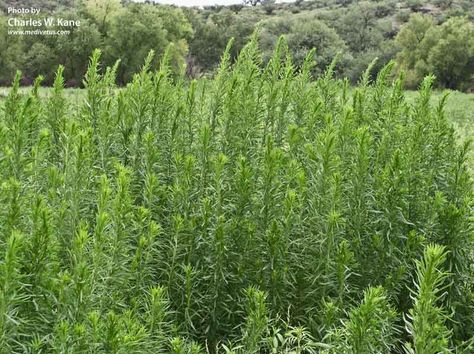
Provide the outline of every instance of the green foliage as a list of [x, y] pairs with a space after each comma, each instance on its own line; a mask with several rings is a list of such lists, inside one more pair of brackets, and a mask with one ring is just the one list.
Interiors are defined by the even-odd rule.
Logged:
[[249, 288], [246, 290], [247, 304], [247, 308], [246, 310], [247, 316], [244, 329], [242, 335], [242, 348], [245, 353], [258, 353], [260, 350], [261, 343], [260, 343], [266, 334], [268, 323], [267, 313], [265, 301], [266, 301], [264, 293], [254, 288]]
[[123, 83], [131, 81], [133, 75], [140, 67], [150, 50], [153, 50], [161, 56], [170, 43], [174, 43], [171, 55], [173, 59], [174, 71], [179, 74], [183, 69], [184, 57], [187, 52], [187, 41], [192, 34], [192, 29], [186, 20], [181, 10], [168, 7], [160, 7], [149, 5], [135, 5], [128, 6], [112, 19], [113, 23], [106, 41], [105, 52], [108, 56], [109, 64], [120, 58], [121, 64], [118, 69], [118, 79]]
[[340, 54], [338, 66], [338, 70], [342, 71], [346, 64], [351, 60], [351, 56], [348, 52], [346, 45], [334, 29], [331, 28], [321, 21], [312, 17], [300, 15], [290, 19], [280, 19], [272, 20], [262, 24], [262, 29], [261, 40], [263, 49], [266, 50], [265, 57], [267, 58], [271, 57], [274, 44], [281, 35], [287, 35], [288, 45], [295, 64], [301, 67], [309, 50], [313, 48], [316, 48], [315, 57], [316, 63], [315, 72], [321, 74], [336, 56]]
[[364, 293], [364, 297], [361, 304], [349, 312], [348, 318], [343, 324], [342, 328], [337, 328], [330, 332], [327, 339], [336, 343], [329, 353], [374, 353], [389, 352], [394, 349], [395, 339], [397, 332], [395, 321], [397, 315], [390, 304], [384, 289], [380, 287], [377, 288], [369, 288]]
[[396, 39], [402, 51], [397, 56], [401, 70], [407, 71], [408, 85], [413, 87], [419, 83], [425, 75], [430, 73], [436, 75], [441, 86], [452, 89], [462, 89], [473, 83], [474, 65], [474, 25], [465, 18], [452, 18], [440, 25], [435, 25], [432, 17], [416, 14], [411, 17], [409, 22], [402, 28]]
[[[147, 53], [142, 67], [125, 89], [115, 88], [118, 65], [103, 69], [100, 50], [93, 51], [84, 79], [85, 93], [78, 103], [65, 98], [63, 66], [56, 71], [53, 90], [47, 98], [39, 94], [40, 77], [29, 92], [18, 89], [22, 73], [18, 73], [0, 112], [0, 246], [0, 320], [1, 346], [9, 352], [138, 353], [261, 353], [382, 353], [411, 347], [432, 354], [426, 346], [434, 339], [437, 350], [469, 348], [473, 327], [472, 186], [466, 163], [468, 145], [459, 146], [444, 111], [445, 97], [435, 108], [430, 104], [433, 76], [426, 77], [414, 102], [405, 100], [402, 76], [392, 82], [393, 61], [381, 68], [372, 80], [373, 63], [351, 92], [347, 80], [336, 79], [337, 57], [320, 76], [313, 78], [314, 51], [309, 51], [298, 69], [291, 57], [289, 43], [280, 37], [272, 56], [264, 62], [256, 32], [232, 63], [232, 40], [227, 46], [215, 79], [187, 82], [172, 75], [172, 47], [163, 54], [156, 71], [154, 52]], [[413, 276], [417, 285], [411, 292]], [[399, 324], [407, 318], [406, 329]]]
[[[78, 81], [70, 83], [73, 85], [77, 85], [87, 69], [88, 57], [93, 50], [101, 47], [102, 42], [101, 35], [97, 26], [88, 20], [81, 20], [81, 26], [72, 29], [72, 33], [67, 36], [59, 36], [55, 44], [52, 49], [58, 59], [55, 59], [65, 66], [64, 77], [71, 78]], [[64, 13], [62, 17], [73, 19], [78, 17], [73, 14]], [[50, 65], [55, 61], [49, 61]], [[52, 79], [50, 75], [48, 79]]]
[[231, 55], [234, 60], [240, 51], [247, 42], [260, 18], [257, 14], [247, 12], [245, 16], [235, 13], [229, 9], [225, 8], [218, 11], [208, 13], [198, 13], [193, 10], [187, 10], [186, 15], [194, 30], [194, 36], [189, 42], [189, 49], [191, 58], [195, 59], [195, 63], [189, 63], [189, 66], [195, 65], [199, 71], [209, 72], [217, 68], [219, 64], [221, 55], [230, 39], [234, 37], [234, 44], [231, 49]]
[[397, 59], [400, 66], [406, 73], [407, 84], [412, 87], [417, 85], [422, 78], [428, 74], [428, 70], [425, 58], [430, 49], [430, 46], [434, 44], [432, 41], [427, 39], [427, 32], [434, 27], [434, 22], [431, 17], [418, 14], [413, 14], [410, 18], [409, 22], [405, 25], [397, 35], [396, 40], [401, 49], [397, 56]]
[[45, 83], [51, 86], [54, 80], [54, 73], [58, 64], [62, 64], [65, 68], [64, 73], [65, 81], [68, 86], [79, 86], [86, 71], [90, 53], [99, 47], [104, 53], [105, 65], [113, 66], [118, 59], [123, 63], [118, 67], [116, 80], [122, 85], [130, 82], [134, 73], [138, 71], [150, 50], [154, 50], [158, 58], [162, 57], [166, 49], [173, 43], [170, 55], [170, 63], [175, 74], [180, 74], [184, 71], [185, 59], [188, 52], [188, 42], [192, 37], [193, 31], [182, 10], [168, 6], [157, 6], [141, 4], [122, 5], [120, 1], [111, 0], [103, 1], [90, 0], [73, 7], [57, 8], [53, 15], [47, 13], [47, 7], [41, 7], [41, 16], [52, 16], [63, 19], [80, 21], [80, 26], [66, 28], [70, 33], [66, 35], [48, 36], [18, 35], [8, 34], [8, 30], [18, 30], [19, 28], [8, 26], [6, 16], [0, 13], [0, 43], [2, 50], [0, 57], [0, 84], [10, 82], [16, 68], [22, 68], [25, 83], [32, 82], [35, 76], [41, 75], [45, 77]]
[[377, 5], [369, 2], [359, 2], [351, 11], [347, 12], [341, 20], [341, 29], [339, 31], [347, 44], [353, 52], [364, 52], [370, 49], [376, 48], [383, 39], [383, 32], [378, 28], [380, 25], [377, 18]]
[[107, 34], [109, 30], [112, 25], [112, 20], [120, 11], [124, 11], [120, 0], [87, 0], [83, 3], [88, 14], [94, 18], [94, 22], [98, 24], [101, 33]]
[[36, 77], [40, 75], [44, 75], [47, 77], [51, 77], [53, 73], [52, 72], [51, 62], [55, 62], [57, 59], [54, 53], [51, 48], [40, 42], [36, 42], [38, 43], [34, 43], [28, 52], [25, 59], [26, 62], [25, 69], [29, 72]]
[[462, 89], [467, 87], [467, 85], [474, 84], [474, 24], [466, 18], [451, 18], [440, 26], [436, 34], [432, 34], [438, 39], [436, 45], [432, 47], [427, 60], [433, 74], [435, 74], [440, 83], [444, 86], [451, 89], [458, 88]]
[[[353, 1], [349, 0], [321, 0], [285, 2], [270, 0], [254, 1], [230, 6], [188, 7], [181, 8], [161, 4], [155, 1], [86, 0], [82, 1], [17, 0], [9, 5], [38, 6], [45, 17], [52, 16], [81, 21], [81, 26], [68, 28], [70, 34], [59, 36], [30, 36], [8, 35], [6, 31], [19, 28], [7, 26], [6, 17], [0, 13], [0, 85], [9, 85], [17, 68], [23, 70], [22, 85], [31, 85], [38, 74], [43, 76], [45, 85], [52, 86], [57, 64], [63, 64], [66, 87], [79, 87], [88, 64], [88, 56], [95, 48], [102, 49], [104, 66], [112, 66], [120, 58], [121, 64], [117, 70], [117, 83], [122, 86], [131, 82], [151, 49], [157, 54], [150, 67], [155, 68], [168, 47], [171, 70], [176, 77], [184, 74], [191, 79], [213, 76], [219, 66], [220, 57], [230, 39], [235, 39], [231, 51], [231, 61], [234, 62], [254, 31], [258, 29], [265, 63], [271, 57], [274, 45], [281, 34], [286, 35], [296, 71], [302, 65], [307, 51], [316, 47], [317, 65], [313, 66], [314, 73], [321, 74], [337, 53], [340, 53], [335, 72], [338, 76], [346, 76], [354, 85], [374, 58], [380, 59], [372, 70], [372, 80], [390, 60], [397, 58], [399, 71], [404, 70], [407, 88], [416, 88], [426, 74], [436, 74], [438, 86], [466, 91], [473, 85], [472, 42], [472, 23], [474, 12], [470, 0], [418, 0], [399, 2], [392, 0]], [[401, 26], [409, 20], [411, 13], [413, 17], [411, 23]]]
[[23, 54], [20, 41], [19, 37], [9, 36], [8, 33], [7, 17], [1, 11], [0, 16], [0, 46], [2, 49], [0, 52], [0, 84], [7, 79], [10, 79], [14, 76], [18, 63]]
[[426, 249], [422, 260], [416, 262], [417, 268], [414, 295], [414, 307], [410, 311], [408, 316], [407, 327], [408, 332], [413, 340], [413, 344], [407, 343], [406, 348], [407, 353], [421, 353], [425, 354], [438, 353], [450, 353], [449, 344], [451, 333], [446, 327], [445, 322], [450, 318], [440, 306], [440, 303], [445, 294], [444, 290], [447, 286], [446, 281], [449, 274], [441, 269], [446, 259], [446, 254], [442, 246], [433, 245], [429, 245]]

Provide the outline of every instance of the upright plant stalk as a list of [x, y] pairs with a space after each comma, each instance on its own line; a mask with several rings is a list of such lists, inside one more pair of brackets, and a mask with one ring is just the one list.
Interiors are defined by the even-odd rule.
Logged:
[[414, 303], [409, 315], [407, 317], [406, 324], [407, 330], [411, 337], [411, 341], [405, 344], [406, 353], [434, 354], [435, 353], [447, 353], [451, 352], [450, 347], [451, 331], [447, 329], [446, 323], [449, 319], [449, 316], [440, 305], [445, 295], [445, 291], [449, 274], [442, 268], [447, 256], [444, 247], [437, 245], [429, 245], [425, 250], [422, 260], [416, 262], [416, 272], [415, 289], [413, 292]]

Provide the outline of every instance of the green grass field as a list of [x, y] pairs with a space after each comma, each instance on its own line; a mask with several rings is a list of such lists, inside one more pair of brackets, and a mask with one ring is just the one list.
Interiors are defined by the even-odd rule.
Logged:
[[[432, 98], [432, 104], [437, 105], [440, 99], [447, 93], [449, 94], [445, 109], [446, 115], [455, 128], [457, 137], [460, 142], [464, 142], [474, 137], [474, 94], [463, 93], [456, 91], [434, 91]], [[469, 164], [471, 170], [471, 174], [474, 174], [474, 147], [471, 146]], [[406, 95], [408, 101], [414, 101], [418, 94], [416, 91], [406, 91], [405, 95]]]
[[[463, 140], [472, 138], [474, 133], [474, 94], [463, 93], [456, 91], [434, 91], [432, 99], [432, 102], [435, 106], [443, 96], [447, 93], [449, 94], [445, 110], [448, 118], [454, 125], [459, 136]], [[409, 101], [413, 101], [418, 94], [416, 91], [406, 91], [405, 95]]]
[[[74, 104], [80, 104], [84, 98], [85, 90], [73, 88], [69, 88], [64, 90], [64, 97], [70, 102]], [[45, 98], [50, 97], [52, 93], [52, 89], [48, 87], [40, 88], [39, 94], [40, 92], [40, 97]], [[11, 88], [5, 87], [0, 87], [0, 103], [5, 100]], [[29, 87], [23, 87], [18, 91], [23, 94], [28, 93], [33, 88]]]

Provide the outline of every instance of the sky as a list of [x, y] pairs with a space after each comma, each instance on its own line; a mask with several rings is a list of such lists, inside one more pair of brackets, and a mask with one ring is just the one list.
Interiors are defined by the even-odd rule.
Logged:
[[[163, 4], [173, 4], [179, 6], [202, 6], [219, 5], [223, 5], [242, 4], [244, 0], [155, 0], [155, 2]], [[277, 2], [290, 2], [293, 0], [277, 0]], [[143, 2], [143, 0], [134, 0], [138, 2]]]

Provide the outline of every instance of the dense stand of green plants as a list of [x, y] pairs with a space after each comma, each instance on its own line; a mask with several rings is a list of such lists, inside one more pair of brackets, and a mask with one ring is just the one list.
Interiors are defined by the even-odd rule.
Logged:
[[[220, 57], [231, 37], [236, 38], [230, 53], [232, 63], [257, 28], [261, 30], [260, 48], [265, 62], [271, 57], [275, 43], [281, 35], [286, 35], [295, 66], [301, 66], [308, 48], [317, 47], [317, 62], [312, 71], [319, 76], [337, 53], [341, 55], [335, 70], [336, 77], [347, 77], [354, 85], [375, 56], [381, 58], [372, 70], [372, 78], [392, 59], [397, 59], [397, 70], [405, 71], [405, 88], [416, 89], [426, 75], [432, 73], [437, 76], [436, 86], [470, 92], [474, 87], [474, 8], [472, 0], [297, 0], [293, 1], [255, 0], [234, 0], [234, 5], [224, 6], [184, 7], [165, 5], [160, 0], [0, 0], [0, 86], [10, 86], [16, 70], [22, 70], [21, 86], [30, 86], [36, 76], [43, 75], [45, 86], [52, 86], [57, 65], [64, 65], [65, 87], [82, 87], [82, 79], [87, 69], [90, 53], [95, 47], [102, 50], [101, 62], [106, 66], [112, 66], [119, 57], [123, 64], [117, 70], [118, 85], [127, 85], [140, 68], [150, 50], [154, 50], [159, 60], [169, 42], [174, 44], [169, 65], [176, 74], [185, 69], [188, 78], [213, 76], [220, 62]], [[61, 18], [80, 22], [80, 26], [63, 28], [70, 32], [66, 35], [20, 35], [21, 31], [54, 29], [50, 27], [19, 27], [11, 24], [9, 19], [26, 20], [31, 16], [8, 13], [10, 7], [42, 9], [36, 20], [51, 17]]]
[[84, 82], [86, 91], [83, 103], [74, 106], [64, 97], [62, 67], [58, 69], [52, 94], [46, 98], [37, 95], [41, 77], [29, 93], [19, 93], [19, 73], [0, 112], [0, 352], [5, 353], [355, 353], [472, 353], [474, 322], [472, 208], [472, 183], [465, 164], [469, 145], [458, 146], [443, 110], [446, 97], [435, 108], [429, 104], [433, 77], [426, 77], [413, 104], [405, 102], [402, 76], [391, 83], [392, 62], [381, 70], [375, 82], [369, 82], [370, 66], [357, 88], [350, 92], [347, 81], [333, 79], [334, 62], [320, 78], [311, 78], [312, 52], [300, 70], [294, 69], [284, 38], [280, 39], [272, 59], [263, 68], [256, 34], [231, 66], [229, 44], [215, 79], [189, 82], [172, 76], [165, 55], [159, 71], [150, 73], [151, 53], [131, 84], [119, 91], [114, 85], [117, 66], [101, 71], [99, 50], [94, 52]]

